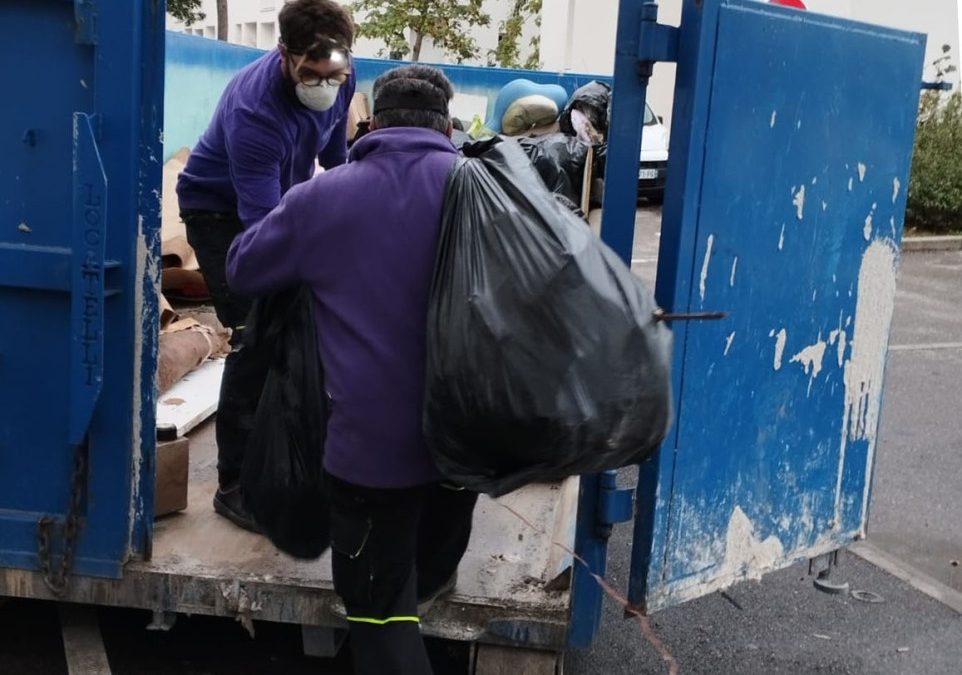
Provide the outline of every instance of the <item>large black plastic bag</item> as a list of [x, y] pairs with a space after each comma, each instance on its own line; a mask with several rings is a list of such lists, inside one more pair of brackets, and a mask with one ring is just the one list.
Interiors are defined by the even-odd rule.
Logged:
[[558, 133], [539, 136], [516, 139], [524, 150], [549, 189], [556, 194], [560, 194], [574, 204], [580, 204], [582, 195], [585, 167], [591, 147], [578, 139]]
[[245, 334], [245, 348], [259, 350], [269, 361], [270, 367], [248, 443], [242, 470], [241, 485], [246, 505], [257, 523], [277, 548], [297, 558], [314, 559], [322, 555], [329, 545], [328, 505], [322, 466], [327, 419], [327, 398], [324, 392], [322, 367], [317, 347], [311, 295], [305, 287], [256, 301]]
[[571, 121], [571, 112], [576, 109], [584, 113], [597, 131], [607, 136], [610, 103], [611, 97], [611, 87], [603, 82], [595, 80], [576, 90], [559, 117], [559, 124], [562, 132], [568, 135], [575, 135], [576, 133]]
[[447, 479], [472, 490], [499, 496], [526, 484], [619, 467], [646, 459], [665, 436], [670, 420], [670, 335], [666, 328], [653, 320], [654, 300], [624, 263], [548, 192], [517, 142], [494, 139], [463, 148], [472, 159], [461, 160], [448, 181], [439, 253], [433, 281], [428, 330], [427, 382], [424, 423], [425, 436], [437, 466]]

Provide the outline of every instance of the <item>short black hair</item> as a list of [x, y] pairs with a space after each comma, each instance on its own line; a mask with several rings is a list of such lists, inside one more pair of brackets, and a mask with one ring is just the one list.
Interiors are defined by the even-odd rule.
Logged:
[[[377, 78], [373, 86], [374, 107], [377, 111], [377, 100], [382, 94], [394, 96], [407, 93], [418, 92], [433, 98], [441, 94], [446, 102], [450, 102], [454, 95], [453, 86], [441, 70], [430, 66], [420, 65], [406, 65], [389, 70]], [[451, 124], [449, 115], [432, 110], [412, 109], [392, 109], [374, 113], [373, 118], [377, 128], [406, 127], [415, 127], [430, 128], [446, 134]]]
[[340, 4], [333, 0], [288, 0], [280, 11], [278, 19], [281, 42], [291, 54], [305, 55], [312, 60], [328, 58], [332, 49], [350, 50], [353, 44], [355, 27], [351, 14]]

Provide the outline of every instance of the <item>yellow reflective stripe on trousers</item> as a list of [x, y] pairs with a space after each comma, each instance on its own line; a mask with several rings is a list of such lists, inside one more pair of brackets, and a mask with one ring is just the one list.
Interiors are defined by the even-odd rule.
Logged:
[[402, 616], [390, 617], [383, 619], [379, 619], [360, 617], [354, 617], [349, 616], [345, 617], [347, 621], [352, 622], [379, 625], [386, 625], [392, 623], [403, 622], [420, 623], [419, 617], [415, 616]]

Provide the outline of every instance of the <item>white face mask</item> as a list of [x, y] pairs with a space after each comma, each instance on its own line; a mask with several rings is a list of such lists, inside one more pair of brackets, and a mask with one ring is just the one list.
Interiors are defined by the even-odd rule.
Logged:
[[304, 106], [314, 111], [325, 111], [331, 108], [335, 104], [340, 88], [340, 84], [326, 82], [322, 82], [315, 86], [308, 86], [302, 83], [297, 84], [295, 90], [298, 99]]

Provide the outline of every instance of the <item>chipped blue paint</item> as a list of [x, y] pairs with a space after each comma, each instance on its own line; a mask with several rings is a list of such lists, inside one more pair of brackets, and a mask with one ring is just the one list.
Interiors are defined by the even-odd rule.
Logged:
[[924, 37], [743, 0], [707, 0], [684, 3], [672, 145], [656, 295], [668, 311], [727, 310], [727, 321], [675, 325], [677, 421], [657, 460], [642, 467], [630, 599], [653, 611], [849, 543], [864, 532], [901, 229], [908, 176], [925, 42]]
[[140, 286], [138, 307], [140, 311], [139, 351], [135, 353], [134, 370], [134, 440], [140, 446], [134, 445], [132, 482], [133, 488], [130, 547], [130, 555], [149, 558], [152, 544], [154, 495], [156, 466], [155, 459], [156, 437], [157, 357], [160, 322], [159, 293], [161, 274], [161, 199], [162, 172], [165, 57], [165, 14], [162, 3], [154, 2], [141, 18], [143, 78], [141, 89], [140, 117], [138, 216], [135, 253]]
[[[0, 383], [0, 565], [36, 569], [36, 522], [44, 514], [62, 518], [67, 506], [72, 459], [70, 441], [87, 434], [90, 440], [87, 496], [74, 569], [77, 574], [118, 577], [131, 548], [134, 454], [144, 452], [139, 426], [144, 422], [131, 414], [153, 395], [134, 385], [134, 373], [153, 369], [153, 333], [141, 345], [141, 313], [156, 315], [156, 297], [140, 293], [142, 279], [138, 271], [137, 230], [157, 228], [157, 207], [143, 208], [144, 195], [160, 188], [159, 118], [147, 123], [162, 98], [160, 89], [146, 73], [164, 61], [155, 41], [143, 42], [144, 35], [163, 25], [163, 3], [120, 0], [47, 1], [0, 3], [0, 22], [14, 27], [0, 47], [0, 59], [19, 66], [8, 73], [8, 88], [19, 93], [17, 104], [0, 110], [0, 125], [21, 131], [0, 138], [0, 249], [4, 260], [15, 268], [42, 265], [28, 271], [0, 276]], [[93, 228], [96, 202], [103, 205], [103, 301], [84, 277], [63, 276], [72, 258], [87, 262], [90, 275], [101, 257]], [[88, 367], [103, 368], [100, 397], [71, 394], [70, 374], [86, 388]], [[78, 216], [74, 216], [73, 120], [78, 117]], [[106, 179], [106, 196], [98, 201], [93, 158], [98, 152]], [[90, 321], [71, 321], [71, 297], [85, 301], [78, 306]], [[133, 548], [143, 550], [146, 535], [142, 531]], [[52, 72], [57, 72], [57, 87], [48, 86]], [[140, 144], [148, 128], [152, 137]], [[135, 364], [140, 353], [149, 357]]]

